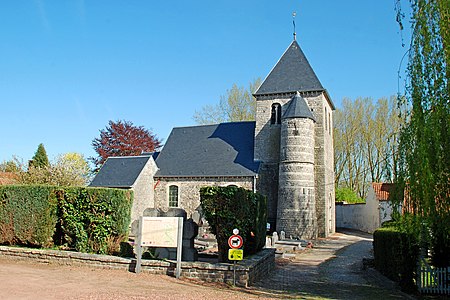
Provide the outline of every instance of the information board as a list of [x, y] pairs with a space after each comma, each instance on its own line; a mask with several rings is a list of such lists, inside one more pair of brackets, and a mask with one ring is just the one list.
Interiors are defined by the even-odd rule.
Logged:
[[180, 277], [181, 271], [182, 244], [183, 234], [183, 217], [145, 217], [141, 216], [139, 220], [139, 227], [136, 246], [136, 253], [137, 259], [135, 271], [136, 273], [140, 273], [142, 260], [142, 247], [177, 247], [176, 279]]
[[143, 217], [142, 222], [142, 229], [141, 246], [152, 247], [177, 247], [178, 223], [180, 218], [176, 217]]

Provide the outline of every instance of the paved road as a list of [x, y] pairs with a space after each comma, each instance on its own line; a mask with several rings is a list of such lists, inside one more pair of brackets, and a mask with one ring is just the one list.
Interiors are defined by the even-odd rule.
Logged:
[[352, 299], [414, 299], [399, 291], [398, 286], [372, 269], [363, 270], [362, 258], [372, 258], [372, 239], [371, 235], [355, 232], [336, 233], [331, 238], [323, 240], [312, 249], [296, 254], [295, 258], [287, 260], [280, 260], [275, 271], [270, 278], [266, 278], [257, 284], [257, 289], [269, 293], [277, 293], [281, 296], [296, 298]]

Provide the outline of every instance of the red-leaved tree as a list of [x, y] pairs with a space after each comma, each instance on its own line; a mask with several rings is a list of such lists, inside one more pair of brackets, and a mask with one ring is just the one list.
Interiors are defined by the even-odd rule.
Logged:
[[136, 126], [130, 121], [110, 121], [106, 129], [100, 130], [100, 137], [96, 138], [92, 141], [92, 145], [99, 157], [94, 158], [90, 158], [98, 169], [106, 160], [109, 156], [135, 156], [140, 155], [144, 152], [151, 152], [161, 146], [161, 140], [158, 139], [155, 134], [141, 126]]

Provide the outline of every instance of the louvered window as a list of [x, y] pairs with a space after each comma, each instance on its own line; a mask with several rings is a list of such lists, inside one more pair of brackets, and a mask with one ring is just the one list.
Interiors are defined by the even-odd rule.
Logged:
[[271, 124], [281, 124], [281, 105], [278, 103], [274, 103], [273, 105], [272, 103], [271, 114]]

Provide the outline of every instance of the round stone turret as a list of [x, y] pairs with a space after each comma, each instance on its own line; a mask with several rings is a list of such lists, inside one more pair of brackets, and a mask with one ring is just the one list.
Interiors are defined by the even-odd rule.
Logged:
[[314, 126], [315, 120], [305, 100], [297, 93], [288, 103], [283, 115], [281, 123], [281, 135], [279, 177], [278, 203], [277, 216], [277, 231], [285, 231], [287, 237], [291, 236], [295, 238], [308, 239], [317, 238], [317, 224], [315, 199], [314, 152]]

